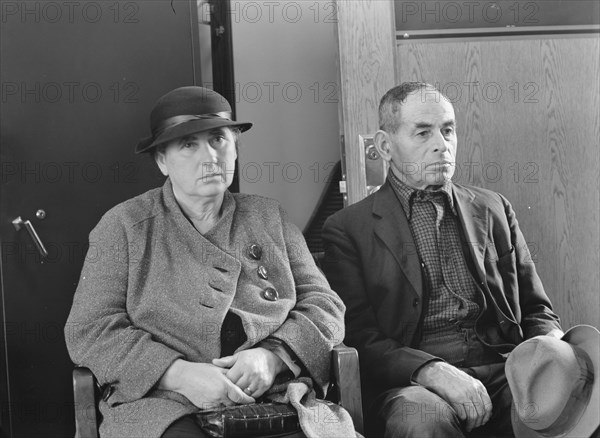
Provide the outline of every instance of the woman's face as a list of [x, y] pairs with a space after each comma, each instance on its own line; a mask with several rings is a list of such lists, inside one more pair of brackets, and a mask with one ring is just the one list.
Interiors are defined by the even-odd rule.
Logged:
[[184, 199], [191, 201], [198, 198], [221, 196], [232, 183], [236, 157], [236, 137], [231, 129], [224, 127], [197, 133], [171, 141], [166, 146], [163, 151], [157, 152], [155, 156], [158, 166], [163, 174], [170, 177], [177, 200]]

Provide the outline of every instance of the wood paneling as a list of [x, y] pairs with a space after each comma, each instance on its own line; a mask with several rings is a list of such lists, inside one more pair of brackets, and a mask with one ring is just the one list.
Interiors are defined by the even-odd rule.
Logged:
[[366, 194], [366, 180], [364, 170], [364, 151], [359, 142], [359, 135], [373, 134], [378, 128], [378, 103], [383, 94], [395, 84], [394, 71], [394, 40], [395, 36], [393, 2], [372, 0], [337, 0], [336, 35], [338, 39], [340, 82], [341, 89], [339, 102], [340, 128], [343, 139], [342, 152], [347, 184], [347, 203], [351, 204], [363, 198]]
[[396, 76], [398, 82], [417, 80], [436, 84], [453, 100], [457, 113], [459, 139], [456, 181], [489, 188], [505, 195], [512, 203], [532, 253], [533, 260], [565, 328], [581, 323], [600, 326], [600, 251], [599, 228], [600, 202], [600, 109], [599, 38], [595, 36], [513, 39], [489, 39], [461, 41], [444, 40], [421, 42], [397, 41]]
[[473, 31], [508, 30], [512, 32], [533, 31], [553, 27], [556, 32], [568, 26], [572, 27], [589, 28], [600, 23], [600, 3], [596, 0], [546, 0], [534, 2], [530, 0], [514, 0], [494, 3], [474, 2], [457, 2], [433, 0], [394, 0], [395, 6], [395, 21], [396, 29], [401, 32], [409, 32], [414, 35], [413, 31], [432, 31], [439, 34], [447, 30], [468, 34]]

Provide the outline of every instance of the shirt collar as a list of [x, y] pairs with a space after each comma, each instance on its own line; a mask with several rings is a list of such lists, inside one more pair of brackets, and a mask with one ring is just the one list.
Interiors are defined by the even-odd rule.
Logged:
[[436, 187], [430, 186], [427, 189], [423, 190], [416, 189], [406, 184], [394, 175], [392, 170], [390, 169], [388, 173], [388, 179], [402, 206], [410, 221], [412, 214], [412, 206], [416, 196], [419, 192], [432, 191], [444, 194], [452, 213], [457, 217], [457, 212], [454, 204], [453, 193], [453, 186], [452, 181], [448, 180], [444, 182], [441, 186]]

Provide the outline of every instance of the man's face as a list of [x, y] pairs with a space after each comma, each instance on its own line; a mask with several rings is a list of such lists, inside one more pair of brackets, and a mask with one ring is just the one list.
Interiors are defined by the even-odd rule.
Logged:
[[229, 128], [218, 128], [208, 131], [200, 132], [174, 140], [167, 144], [164, 152], [158, 152], [156, 158], [157, 164], [164, 175], [170, 177], [177, 200], [190, 200], [206, 197], [221, 196], [232, 182], [236, 156], [235, 136]]
[[[452, 104], [437, 92], [422, 90], [409, 95], [400, 108], [400, 125], [396, 133], [378, 132], [380, 139], [384, 138], [387, 143], [380, 152], [384, 158], [390, 163], [390, 168], [398, 178], [414, 188], [423, 189], [431, 185], [440, 185], [452, 178], [455, 170], [456, 149], [457, 145], [455, 114]], [[380, 133], [386, 134], [383, 138]]]

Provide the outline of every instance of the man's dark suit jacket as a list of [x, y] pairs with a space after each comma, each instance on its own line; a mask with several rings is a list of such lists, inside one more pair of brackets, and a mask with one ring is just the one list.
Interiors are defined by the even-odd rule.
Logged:
[[[423, 318], [427, 309], [428, 296], [422, 276], [420, 262], [406, 215], [390, 184], [386, 182], [379, 191], [359, 202], [332, 215], [324, 225], [325, 254], [323, 268], [332, 287], [346, 303], [346, 343], [358, 349], [366, 403], [383, 390], [410, 385], [411, 374], [434, 357], [418, 349]], [[502, 195], [484, 189], [453, 184], [453, 194], [461, 228], [463, 251], [472, 274], [484, 295], [484, 305], [475, 327], [480, 339], [503, 355], [525, 339], [544, 334], [560, 326], [538, 276], [525, 240], [520, 230], [512, 207]]]

